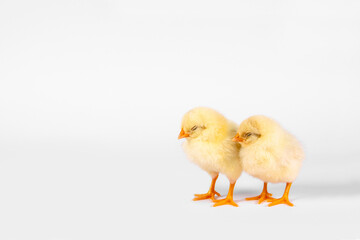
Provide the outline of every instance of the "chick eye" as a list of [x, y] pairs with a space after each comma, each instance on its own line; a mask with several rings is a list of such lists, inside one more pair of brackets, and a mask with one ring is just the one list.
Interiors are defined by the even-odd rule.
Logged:
[[244, 136], [247, 137], [249, 137], [253, 134], [249, 132], [247, 134], [246, 132]]
[[195, 131], [197, 128], [197, 126], [194, 126], [190, 129], [193, 131]]

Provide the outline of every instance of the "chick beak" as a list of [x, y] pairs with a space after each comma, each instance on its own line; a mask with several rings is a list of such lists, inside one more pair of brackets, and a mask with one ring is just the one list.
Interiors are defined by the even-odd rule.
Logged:
[[179, 132], [178, 139], [180, 139], [185, 138], [191, 136], [187, 133], [185, 133], [185, 132], [182, 127], [180, 134]]
[[232, 141], [237, 142], [244, 142], [244, 139], [240, 137], [238, 133], [237, 133], [233, 139], [232, 140]]

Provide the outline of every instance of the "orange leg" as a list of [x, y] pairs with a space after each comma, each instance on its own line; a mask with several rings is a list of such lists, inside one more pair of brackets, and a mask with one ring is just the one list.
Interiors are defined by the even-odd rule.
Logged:
[[267, 192], [267, 182], [264, 182], [263, 190], [261, 194], [259, 196], [247, 198], [245, 200], [249, 201], [250, 200], [259, 200], [258, 203], [259, 204], [268, 199], [275, 199], [271, 197], [273, 195]]
[[208, 192], [204, 194], [194, 194], [195, 196], [196, 197], [192, 200], [195, 201], [207, 199], [210, 199], [214, 201], [215, 199], [215, 195], [221, 196], [220, 195], [219, 193], [215, 191], [215, 184], [218, 177], [218, 175], [212, 179], [211, 185]]
[[223, 205], [231, 205], [237, 207], [239, 206], [233, 201], [233, 191], [235, 184], [236, 183], [230, 183], [229, 191], [227, 197], [225, 199], [215, 200], [213, 201], [216, 203], [212, 206], [215, 207]]
[[271, 202], [268, 206], [270, 207], [273, 206], [280, 204], [286, 204], [290, 206], [294, 206], [289, 200], [288, 196], [290, 189], [292, 183], [287, 183], [286, 186], [284, 193], [282, 197], [278, 199], [274, 199], [268, 200], [266, 201]]

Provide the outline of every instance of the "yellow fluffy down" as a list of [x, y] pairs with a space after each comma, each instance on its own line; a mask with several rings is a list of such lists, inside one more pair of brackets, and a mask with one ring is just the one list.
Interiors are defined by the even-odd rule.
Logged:
[[238, 132], [240, 136], [249, 132], [254, 132], [261, 135], [255, 140], [244, 141], [239, 155], [243, 163], [244, 171], [253, 176], [260, 179], [265, 182], [270, 182], [274, 183], [283, 182], [293, 182], [298, 175], [304, 156], [302, 148], [299, 142], [289, 133], [285, 130], [275, 121], [265, 116], [253, 116], [241, 122]]
[[[242, 166], [239, 154], [240, 144], [232, 141], [233, 136], [236, 134], [237, 126], [236, 124], [228, 120], [221, 114], [209, 108], [200, 107], [191, 110], [184, 115], [181, 128], [190, 135], [183, 144], [183, 148], [189, 159], [211, 175], [211, 177], [215, 177], [219, 173], [226, 175], [230, 182], [233, 183], [238, 179], [242, 171]], [[195, 127], [196, 125], [196, 130], [191, 130]]]

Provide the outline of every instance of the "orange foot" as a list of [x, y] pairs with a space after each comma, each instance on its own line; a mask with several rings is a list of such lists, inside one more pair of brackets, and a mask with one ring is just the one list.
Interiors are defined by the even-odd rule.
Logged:
[[235, 207], [239, 207], [237, 206], [239, 205], [234, 202], [232, 197], [227, 196], [225, 199], [215, 200], [214, 199], [215, 204], [212, 206], [215, 207], [225, 205], [231, 205]]
[[267, 192], [267, 182], [264, 182], [263, 190], [262, 192], [259, 196], [247, 198], [245, 200], [249, 201], [250, 200], [259, 200], [258, 203], [259, 204], [266, 200], [273, 199], [275, 198], [270, 197], [273, 195]]
[[281, 204], [287, 204], [287, 205], [292, 207], [293, 206], [295, 205], [293, 204], [289, 201], [288, 197], [284, 197], [284, 196], [278, 199], [270, 199], [266, 201], [271, 202], [268, 206], [270, 207]]
[[267, 201], [274, 199], [272, 196], [271, 198], [272, 194], [268, 193], [262, 193], [259, 195], [254, 197], [246, 198], [245, 200], [249, 201], [252, 200], [259, 200], [258, 203], [259, 204], [266, 200], [269, 200]]
[[288, 196], [290, 188], [292, 184], [293, 183], [287, 183], [286, 186], [284, 193], [282, 197], [278, 199], [274, 199], [268, 200], [266, 201], [271, 202], [268, 206], [270, 207], [280, 204], [286, 204], [292, 207], [293, 206], [294, 206], [289, 200]]
[[230, 183], [229, 191], [227, 197], [225, 199], [215, 200], [213, 201], [216, 203], [212, 206], [215, 207], [223, 205], [231, 205], [237, 207], [239, 206], [233, 201], [233, 191], [235, 184], [236, 183]]
[[214, 190], [212, 191], [210, 191], [204, 194], [194, 194], [195, 196], [196, 197], [192, 200], [195, 201], [208, 199], [212, 199], [210, 200], [215, 201], [215, 195], [222, 196], [219, 193]]

